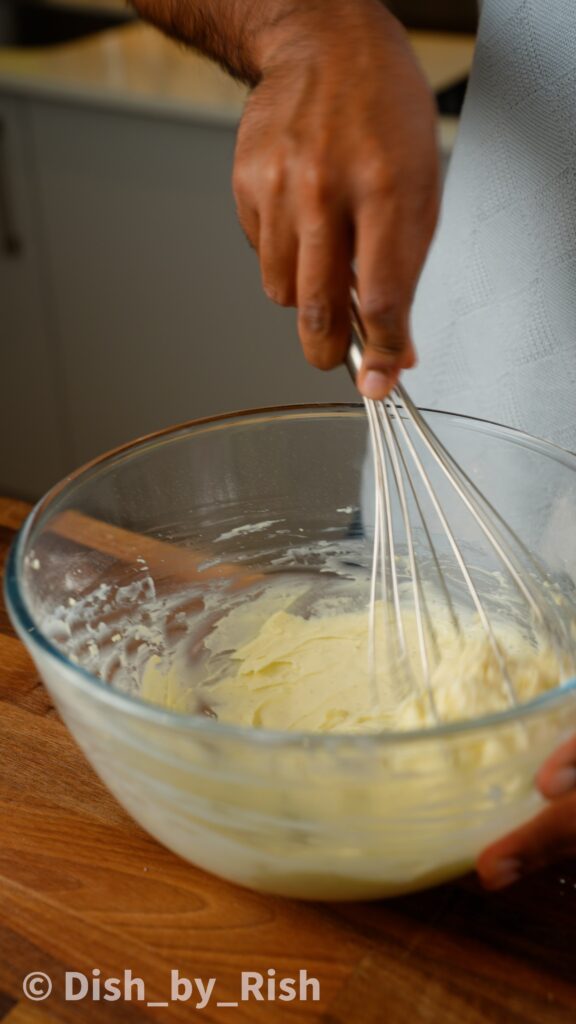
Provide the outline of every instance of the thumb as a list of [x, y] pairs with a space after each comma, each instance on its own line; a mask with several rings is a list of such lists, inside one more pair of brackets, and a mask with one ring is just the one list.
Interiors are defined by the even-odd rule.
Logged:
[[401, 370], [415, 366], [416, 356], [409, 328], [409, 313], [401, 308], [369, 308], [360, 309], [365, 333], [365, 347], [362, 366], [358, 374], [357, 384], [361, 394], [370, 399], [376, 400], [384, 398], [397, 384]]

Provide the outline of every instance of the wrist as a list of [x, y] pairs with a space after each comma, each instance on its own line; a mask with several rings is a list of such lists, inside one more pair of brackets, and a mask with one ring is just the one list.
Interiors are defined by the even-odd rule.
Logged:
[[400, 24], [390, 13], [382, 0], [277, 0], [269, 18], [259, 28], [254, 40], [254, 59], [261, 76], [274, 67], [297, 56], [302, 58], [313, 57], [319, 44], [328, 39], [338, 41], [350, 51], [356, 40], [360, 41], [366, 31], [371, 32], [376, 24], [380, 32], [388, 25], [391, 32], [405, 34]]

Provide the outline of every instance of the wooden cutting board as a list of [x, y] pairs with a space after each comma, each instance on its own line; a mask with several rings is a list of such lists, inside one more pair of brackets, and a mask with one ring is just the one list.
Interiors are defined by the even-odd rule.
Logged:
[[[573, 1024], [576, 1019], [576, 865], [563, 865], [528, 880], [500, 895], [483, 894], [474, 878], [409, 897], [370, 904], [306, 904], [263, 896], [227, 884], [191, 866], [165, 850], [133, 823], [98, 781], [57, 716], [33, 666], [0, 605], [0, 1019], [3, 1024], [55, 1024], [61, 1022], [229, 1021], [238, 1024], [298, 1021], [329, 1024]], [[236, 1007], [217, 1007], [216, 1002], [238, 1000], [241, 972], [258, 972], [267, 978], [267, 970], [275, 970], [277, 979], [297, 976], [301, 969], [318, 980], [320, 1000], [245, 1002]], [[87, 978], [92, 995], [93, 969], [100, 969], [101, 978], [122, 977], [127, 970], [145, 983], [145, 1000], [111, 1001], [87, 997], [80, 1001], [65, 1000], [64, 972], [79, 972]], [[213, 995], [205, 1009], [195, 1009], [196, 1000], [157, 1007], [147, 1004], [168, 999], [172, 970], [187, 978], [217, 979]], [[0, 564], [29, 507], [23, 503], [0, 498]], [[47, 999], [33, 1002], [23, 994], [23, 981], [31, 971], [49, 974], [54, 988]]]

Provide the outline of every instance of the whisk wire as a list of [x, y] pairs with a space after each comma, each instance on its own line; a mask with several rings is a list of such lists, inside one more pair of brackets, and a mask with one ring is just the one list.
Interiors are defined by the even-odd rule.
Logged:
[[369, 610], [369, 675], [371, 691], [371, 700], [373, 707], [377, 708], [381, 704], [376, 667], [376, 616], [378, 581], [380, 579], [382, 602], [383, 608], [387, 607], [386, 558], [383, 546], [385, 542], [385, 535], [384, 513], [382, 497], [384, 487], [382, 479], [382, 468], [378, 459], [377, 440], [377, 427], [372, 406], [365, 401], [370, 431], [375, 485], [375, 516]]
[[[388, 473], [388, 461], [386, 457], [377, 411], [374, 407], [377, 403], [371, 403], [371, 411], [368, 416], [372, 418], [374, 430], [373, 435], [376, 445], [376, 452], [381, 473], [379, 477], [382, 481], [383, 487], [384, 522], [385, 528], [380, 544], [381, 551], [386, 547], [388, 556], [385, 560], [384, 571], [384, 578], [389, 570], [394, 618], [400, 659], [406, 659], [407, 649], [401, 604], [397, 561], [395, 557], [395, 542], [394, 538], [390, 483]], [[388, 615], [388, 605], [384, 604], [383, 615]], [[376, 527], [381, 524], [377, 522]]]
[[[436, 576], [448, 611], [453, 630], [458, 635], [461, 631], [461, 627], [444, 574], [441, 567], [440, 560], [417, 493], [412, 476], [410, 472], [401, 446], [397, 444], [397, 449], [404, 470], [405, 478], [408, 482], [416, 511], [430, 551], [436, 572]], [[439, 652], [437, 634], [431, 619], [426, 600], [424, 604], [430, 634], [434, 645], [436, 658], [439, 659]]]
[[[431, 481], [401, 416], [398, 416], [398, 423], [404, 439], [426, 491], [445, 533], [457, 564], [499, 667], [509, 703], [513, 706], [517, 703], [517, 695], [508, 671], [504, 657], [481, 599], [454, 533]], [[409, 418], [422, 438], [422, 434], [419, 429], [421, 417], [412, 415], [412, 410], [404, 406]], [[398, 397], [403, 401], [403, 396], [398, 387]], [[456, 490], [460, 494], [460, 487]]]
[[390, 412], [386, 403], [376, 403], [378, 416], [384, 432], [400, 505], [407, 546], [418, 647], [425, 691], [430, 704], [432, 715], [437, 718], [438, 714], [431, 682], [431, 676], [423, 617], [423, 609], [425, 602], [415, 555], [413, 535], [402, 472], [398, 455], [398, 442], [391, 424]]
[[[573, 644], [564, 599], [550, 581], [547, 573], [436, 436], [399, 382], [384, 402], [365, 401], [373, 453], [375, 487], [373, 556], [370, 595], [370, 664], [374, 700], [378, 694], [376, 651], [378, 577], [380, 573], [386, 644], [393, 635], [400, 657], [412, 679], [401, 595], [393, 506], [399, 506], [403, 541], [406, 545], [409, 581], [421, 674], [433, 721], [440, 721], [429, 656], [440, 660], [439, 643], [430, 612], [417, 548], [420, 524], [455, 635], [463, 638], [463, 630], [452, 599], [451, 590], [461, 578], [493, 656], [508, 705], [517, 706], [518, 696], [504, 654], [445, 507], [433, 480], [438, 469], [468, 513], [500, 564], [504, 567], [530, 614], [532, 626], [537, 626], [551, 643], [563, 671], [568, 662], [574, 667], [574, 658], [567, 654]], [[366, 340], [356, 294], [352, 293], [352, 338], [346, 362], [354, 380], [360, 370]], [[454, 580], [446, 573], [423, 507], [429, 502], [441, 528], [440, 537], [446, 540], [458, 572]], [[536, 579], [544, 591], [544, 598], [536, 587]]]
[[[541, 607], [521, 575], [514, 559], [505, 547], [494, 526], [486, 523], [482, 510], [474, 496], [474, 492], [479, 493], [473, 483], [432, 432], [400, 383], [396, 390], [410, 420], [414, 425], [419, 435], [436, 462], [453, 486], [498, 555], [538, 621], [543, 622], [543, 613]], [[482, 500], [494, 517], [503, 524], [503, 520], [482, 494]], [[518, 539], [514, 539], [537, 568], [532, 557]]]

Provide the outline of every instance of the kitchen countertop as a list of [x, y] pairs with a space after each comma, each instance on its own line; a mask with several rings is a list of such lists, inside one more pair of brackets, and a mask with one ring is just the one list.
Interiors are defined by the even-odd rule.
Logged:
[[228, 76], [213, 63], [167, 39], [152, 27], [137, 23], [111, 29], [71, 42], [45, 48], [0, 48], [0, 89], [13, 93], [116, 108], [130, 108], [148, 112], [235, 124], [239, 117], [247, 90]]
[[[95, 776], [64, 727], [0, 604], [0, 1018], [3, 1024], [92, 1024], [188, 1021], [196, 1014], [208, 1022], [287, 1024], [296, 1020], [317, 1024], [529, 1024], [571, 1024], [576, 1018], [576, 948], [572, 939], [576, 904], [576, 866], [551, 868], [501, 894], [485, 895], [472, 877], [417, 895], [366, 904], [308, 904], [255, 894], [205, 874], [164, 849], [131, 821]], [[167, 999], [171, 969], [190, 978], [217, 978], [215, 1000], [237, 999], [240, 971], [266, 972], [271, 967], [282, 977], [303, 969], [320, 981], [320, 1001], [243, 1003], [236, 1009], [216, 1007], [212, 1001], [203, 1012], [184, 1002], [161, 1008], [135, 1002], [65, 1001], [63, 990], [63, 971], [80, 971], [92, 981], [94, 968], [109, 978], [129, 969], [145, 981], [147, 1001]], [[0, 498], [0, 563], [30, 507], [22, 502]], [[33, 971], [42, 971], [53, 979], [53, 991], [45, 1001], [31, 1002], [22, 994], [23, 979]]]
[[[0, 88], [8, 92], [116, 107], [135, 107], [141, 110], [234, 123], [239, 119], [247, 89], [235, 82], [214, 64], [168, 39], [155, 29], [142, 23], [134, 23], [105, 31], [73, 42], [42, 49], [0, 48]], [[418, 32], [412, 32], [409, 38], [433, 89], [437, 92], [459, 82], [467, 76], [473, 56], [474, 40], [473, 36]]]

